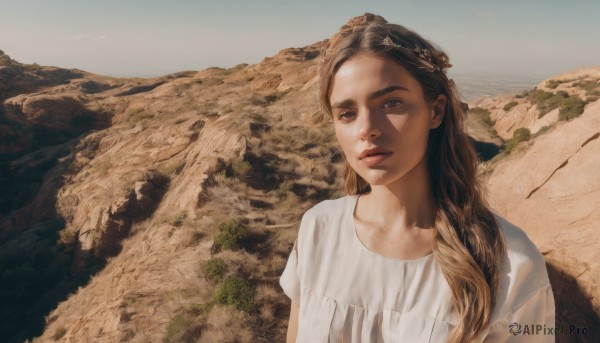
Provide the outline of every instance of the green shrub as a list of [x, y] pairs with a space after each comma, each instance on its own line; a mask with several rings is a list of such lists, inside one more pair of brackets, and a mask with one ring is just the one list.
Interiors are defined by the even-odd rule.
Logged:
[[549, 80], [545, 83], [548, 88], [555, 89], [561, 84], [574, 81], [574, 80], [570, 79], [572, 80]]
[[600, 91], [598, 90], [594, 90], [586, 92], [586, 96], [589, 96], [596, 97], [600, 96]]
[[529, 93], [531, 103], [536, 104], [539, 111], [538, 118], [542, 118], [546, 114], [555, 109], [559, 107], [560, 103], [569, 96], [567, 92], [563, 91], [559, 91], [555, 93], [547, 92], [540, 90], [535, 90]]
[[559, 112], [559, 120], [566, 121], [573, 119], [579, 116], [583, 113], [586, 103], [577, 96], [574, 95], [567, 98], [561, 102]]
[[573, 85], [587, 91], [588, 93], [594, 90], [599, 87], [600, 87], [600, 83], [599, 83], [596, 81], [583, 81], [575, 84]]
[[507, 141], [505, 147], [508, 152], [512, 152], [517, 145], [521, 142], [529, 140], [531, 138], [531, 134], [529, 129], [527, 128], [517, 128], [513, 133], [513, 137]]
[[529, 92], [530, 91], [526, 90], [524, 91], [520, 94], [516, 95], [515, 98], [524, 98], [529, 96]]
[[60, 339], [66, 334], [66, 330], [65, 327], [62, 326], [56, 329], [54, 334], [53, 334], [52, 338], [54, 341], [58, 341]]
[[204, 263], [202, 266], [202, 269], [206, 277], [210, 280], [214, 282], [221, 280], [225, 274], [228, 270], [228, 266], [223, 259], [217, 258], [212, 258]]
[[219, 227], [218, 232], [214, 240], [217, 245], [224, 249], [228, 249], [233, 250], [239, 249], [241, 242], [246, 238], [247, 234], [246, 230], [236, 219], [232, 219], [228, 221], [220, 224]]
[[516, 101], [512, 101], [508, 103], [503, 107], [504, 112], [505, 111], [509, 111], [510, 110], [518, 104]]
[[189, 329], [192, 325], [192, 321], [182, 314], [178, 314], [172, 318], [167, 325], [166, 331], [162, 339], [162, 343], [188, 342], [192, 342], [186, 335]]
[[41, 68], [40, 65], [34, 62], [34, 63], [27, 65], [26, 66], [27, 69], [33, 72], [35, 72], [39, 70]]
[[598, 100], [600, 98], [597, 96], [590, 96], [592, 97], [587, 97], [586, 100], [587, 103], [592, 103]]
[[490, 117], [491, 113], [489, 110], [480, 107], [476, 107], [474, 108], [469, 110], [470, 113], [473, 113], [480, 116], [485, 124], [488, 126], [492, 126], [494, 124]]
[[217, 303], [229, 305], [233, 306], [239, 310], [248, 311], [252, 308], [255, 291], [254, 287], [245, 279], [237, 275], [232, 275], [225, 280], [217, 289], [215, 295], [215, 300]]
[[240, 160], [233, 163], [232, 168], [235, 175], [241, 178], [245, 178], [252, 170], [252, 166], [249, 162], [244, 160]]

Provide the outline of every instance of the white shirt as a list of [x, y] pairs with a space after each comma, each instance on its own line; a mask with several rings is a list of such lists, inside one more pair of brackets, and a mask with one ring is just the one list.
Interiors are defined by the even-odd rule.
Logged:
[[[401, 260], [385, 257], [369, 250], [357, 237], [353, 215], [358, 196], [351, 195], [332, 200], [325, 200], [314, 206], [303, 215], [297, 239], [279, 282], [286, 295], [299, 304], [298, 333], [296, 343], [354, 342], [444, 342], [452, 329], [458, 322], [458, 317], [451, 305], [451, 291], [433, 254], [414, 260]], [[543, 256], [523, 231], [498, 215], [494, 214], [506, 240], [507, 252], [502, 265], [496, 306], [489, 325], [479, 342], [554, 342], [555, 338], [549, 329], [555, 327], [555, 304]], [[539, 325], [547, 331], [531, 332]], [[512, 323], [514, 334], [509, 330]]]

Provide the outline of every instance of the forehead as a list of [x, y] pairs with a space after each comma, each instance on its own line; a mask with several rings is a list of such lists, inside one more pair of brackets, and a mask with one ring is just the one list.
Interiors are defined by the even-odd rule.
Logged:
[[408, 89], [410, 93], [422, 94], [421, 87], [418, 81], [399, 63], [390, 58], [381, 56], [377, 56], [365, 53], [359, 53], [342, 63], [333, 77], [330, 88], [329, 95], [331, 103], [348, 98], [367, 96], [373, 92], [393, 85], [397, 85]]

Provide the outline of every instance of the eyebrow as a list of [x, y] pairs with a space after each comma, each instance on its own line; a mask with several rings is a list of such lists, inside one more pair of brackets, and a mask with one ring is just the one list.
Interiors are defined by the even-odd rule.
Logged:
[[[368, 96], [368, 99], [371, 100], [375, 99], [384, 95], [398, 90], [409, 91], [407, 88], [400, 86], [396, 85], [392, 85], [385, 88], [378, 90], [374, 92]], [[332, 109], [337, 108], [346, 108], [351, 107], [354, 103], [354, 101], [350, 99], [347, 99], [342, 101], [334, 103], [331, 107]]]

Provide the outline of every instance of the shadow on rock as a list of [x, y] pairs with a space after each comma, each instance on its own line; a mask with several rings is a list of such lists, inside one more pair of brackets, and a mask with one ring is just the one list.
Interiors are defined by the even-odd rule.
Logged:
[[590, 298], [579, 287], [576, 280], [562, 271], [551, 263], [547, 262], [547, 268], [554, 295], [556, 307], [556, 327], [562, 326], [567, 333], [573, 328], [585, 328], [585, 332], [580, 331], [578, 335], [575, 330], [570, 334], [556, 335], [556, 342], [600, 342], [600, 319], [597, 313], [593, 309]]

